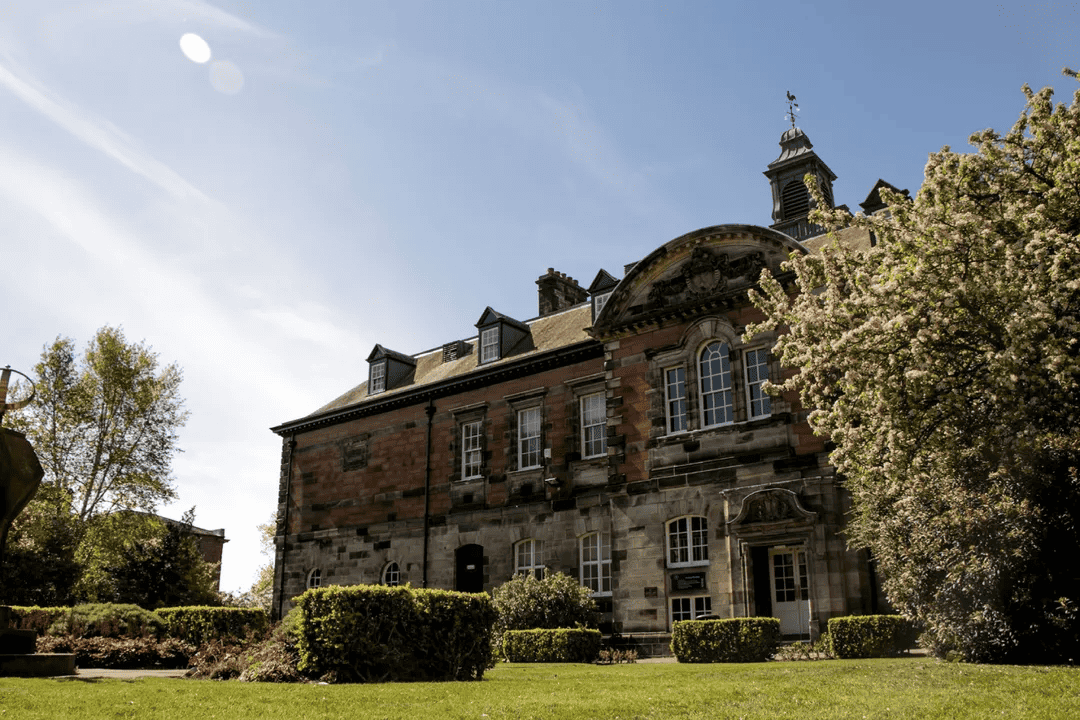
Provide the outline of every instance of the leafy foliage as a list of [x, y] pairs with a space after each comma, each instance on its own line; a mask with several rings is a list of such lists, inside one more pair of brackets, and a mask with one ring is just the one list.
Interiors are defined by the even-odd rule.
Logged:
[[97, 603], [76, 606], [56, 615], [45, 633], [51, 636], [68, 636], [78, 638], [89, 638], [94, 637], [119, 638], [161, 637], [165, 626], [161, 618], [155, 613], [132, 604], [119, 604]]
[[598, 624], [597, 609], [589, 588], [579, 585], [577, 581], [562, 573], [546, 574], [541, 581], [530, 574], [523, 573], [515, 576], [494, 590], [492, 595], [498, 618], [495, 625], [495, 641], [498, 648], [505, 632], [513, 630], [568, 628], [596, 628]]
[[911, 622], [902, 616], [892, 615], [868, 615], [831, 618], [828, 623], [828, 634], [830, 651], [838, 658], [862, 658], [895, 656], [909, 649], [914, 645], [917, 634]]
[[599, 656], [602, 639], [601, 633], [597, 629], [574, 628], [511, 630], [504, 633], [502, 641], [502, 654], [509, 662], [538, 662], [547, 663], [592, 662]]
[[700, 620], [678, 621], [673, 624], [671, 647], [676, 659], [681, 663], [744, 662], [763, 662], [771, 658], [776, 652], [781, 638], [779, 620], [775, 618], [735, 618], [715, 620]]
[[210, 607], [204, 606], [190, 606], [186, 607], [162, 607], [155, 612], [162, 619], [167, 636], [179, 638], [199, 646], [214, 640], [240, 641], [251, 635], [262, 636], [268, 631], [270, 623], [267, 614], [260, 608]]
[[156, 668], [171, 669], [187, 667], [191, 656], [195, 654], [195, 646], [174, 638], [159, 639], [151, 637], [99, 637], [47, 636], [37, 639], [37, 653], [75, 653], [76, 666], [103, 668]]
[[492, 663], [491, 629], [496, 617], [489, 596], [438, 590], [415, 590], [409, 587], [361, 586], [333, 586], [309, 590], [297, 598], [299, 671], [337, 682], [480, 680]]
[[818, 211], [811, 220], [835, 228], [851, 225], [876, 235], [878, 246], [861, 255], [835, 243], [817, 256], [792, 257], [786, 268], [793, 274], [775, 280], [764, 273], [754, 301], [769, 319], [747, 333], [787, 327], [775, 347], [784, 366], [801, 369], [779, 387], [799, 393], [813, 429], [836, 443], [831, 459], [852, 494], [853, 510], [848, 530], [852, 546], [870, 548], [878, 562], [890, 602], [925, 627], [928, 646], [940, 655], [953, 652], [970, 661], [1047, 662], [1071, 658], [1080, 642], [1080, 581], [1072, 555], [1080, 542], [1080, 320], [1080, 92], [1069, 106], [1053, 104], [1050, 88], [1035, 93], [1025, 86], [1027, 108], [1008, 134], [985, 130], [970, 136], [976, 152], [962, 155], [945, 148], [928, 159], [923, 187], [913, 202], [884, 190], [888, 213], [852, 217], [844, 211]]

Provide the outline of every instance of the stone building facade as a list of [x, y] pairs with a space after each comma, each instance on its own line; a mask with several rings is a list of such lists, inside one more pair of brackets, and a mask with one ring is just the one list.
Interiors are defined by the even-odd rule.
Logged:
[[788, 131], [781, 140], [782, 156], [769, 167], [775, 203], [773, 228], [734, 224], [703, 228], [668, 241], [616, 277], [601, 269], [588, 289], [554, 269], [539, 278], [539, 316], [523, 322], [485, 308], [472, 336], [411, 356], [376, 345], [368, 359], [369, 379], [310, 415], [272, 428], [282, 439], [274, 611], [287, 612], [289, 600], [309, 587], [330, 584], [385, 583], [475, 591], [488, 591], [518, 573], [566, 572], [594, 590], [607, 631], [663, 641], [675, 621], [703, 616], [779, 616], [785, 636], [816, 636], [832, 616], [876, 612], [881, 602], [866, 552], [846, 549], [842, 533], [848, 500], [828, 462], [826, 442], [812, 433], [796, 398], [766, 396], [760, 384], [788, 373], [769, 351], [775, 336], [743, 341], [746, 325], [761, 319], [746, 295], [764, 268], [783, 279], [781, 264], [791, 253], [809, 253], [806, 244], [776, 228], [811, 227], [785, 211], [785, 199], [805, 219], [809, 204], [793, 189], [776, 185], [801, 175], [784, 156], [802, 162], [831, 187], [832, 177], [800, 131]]

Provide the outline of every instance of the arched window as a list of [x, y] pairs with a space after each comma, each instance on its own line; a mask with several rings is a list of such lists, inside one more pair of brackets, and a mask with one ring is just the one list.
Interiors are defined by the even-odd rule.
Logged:
[[717, 341], [709, 344], [702, 351], [699, 359], [702, 417], [702, 427], [706, 428], [733, 423], [733, 405], [730, 358], [727, 344]]
[[707, 518], [699, 516], [688, 516], [669, 521], [667, 527], [668, 555], [667, 567], [676, 567], [708, 564], [708, 535]]
[[539, 580], [544, 578], [544, 570], [541, 541], [536, 539], [527, 539], [519, 542], [514, 546], [515, 564], [515, 574], [531, 574]]
[[581, 585], [589, 588], [596, 595], [606, 596], [611, 594], [611, 559], [610, 536], [604, 533], [592, 533], [580, 537], [580, 573], [579, 581]]
[[401, 584], [399, 565], [395, 562], [389, 562], [383, 570], [381, 581], [383, 585], [390, 586], [397, 586]]
[[309, 589], [321, 587], [322, 578], [321, 569], [317, 568], [313, 568], [309, 573], [307, 577], [306, 586]]

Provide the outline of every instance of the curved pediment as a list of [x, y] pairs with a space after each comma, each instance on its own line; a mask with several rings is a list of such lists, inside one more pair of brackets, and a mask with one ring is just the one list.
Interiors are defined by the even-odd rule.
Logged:
[[781, 265], [792, 252], [805, 253], [805, 249], [795, 240], [774, 230], [751, 225], [721, 225], [694, 231], [666, 243], [634, 266], [617, 286], [594, 324], [593, 335], [601, 335], [627, 325], [654, 321], [665, 316], [715, 307], [727, 301], [738, 301], [757, 281], [762, 270], [767, 268], [777, 275]]

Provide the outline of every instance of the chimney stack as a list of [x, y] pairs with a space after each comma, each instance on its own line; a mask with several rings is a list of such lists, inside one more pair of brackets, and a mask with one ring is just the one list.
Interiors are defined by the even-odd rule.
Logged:
[[545, 316], [559, 312], [584, 302], [588, 299], [588, 293], [575, 279], [553, 269], [549, 268], [546, 274], [540, 277], [536, 282], [539, 289], [539, 316]]

